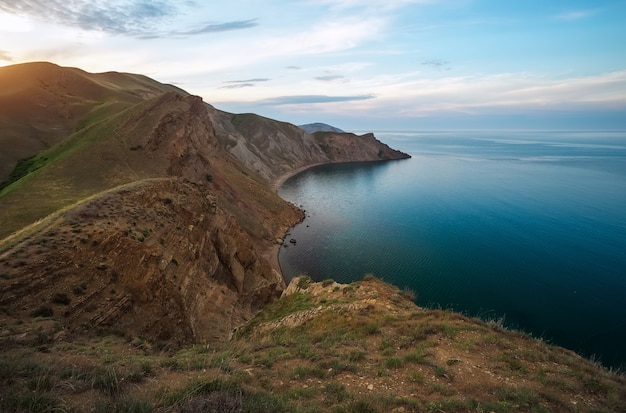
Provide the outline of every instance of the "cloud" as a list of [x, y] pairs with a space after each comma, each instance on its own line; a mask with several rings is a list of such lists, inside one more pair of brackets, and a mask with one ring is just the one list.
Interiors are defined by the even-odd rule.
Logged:
[[192, 30], [180, 32], [173, 32], [173, 34], [190, 35], [196, 35], [200, 34], [221, 32], [228, 31], [246, 29], [251, 28], [257, 26], [256, 19], [248, 19], [250, 20], [233, 21], [224, 23], [220, 23], [216, 24], [215, 23], [207, 24], [203, 27], [199, 29]]
[[334, 9], [350, 9], [357, 8], [380, 9], [395, 9], [412, 4], [427, 4], [436, 2], [436, 0], [312, 0], [313, 3], [327, 5]]
[[266, 52], [266, 57], [279, 55], [286, 56], [320, 54], [342, 51], [352, 49], [364, 42], [377, 37], [383, 30], [387, 23], [385, 19], [379, 17], [363, 18], [348, 17], [348, 18], [325, 21], [288, 36], [282, 35], [259, 41], [257, 48]]
[[221, 89], [239, 89], [248, 87], [252, 87], [256, 86], [255, 83], [262, 82], [266, 82], [272, 80], [268, 78], [252, 78], [254, 79], [238, 80], [234, 80], [222, 82], [227, 84], [218, 88]]
[[448, 66], [449, 62], [445, 60], [441, 59], [427, 59], [422, 62], [422, 65], [429, 66], [434, 68], [440, 71], [443, 70], [450, 70], [450, 67]]
[[233, 84], [225, 85], [218, 88], [220, 89], [239, 89], [249, 87], [253, 87], [256, 85], [253, 83], [235, 83], [237, 84]]
[[286, 66], [286, 69], [295, 70], [300, 70], [303, 69], [299, 66]]
[[180, 3], [170, 0], [59, 0], [34, 1], [24, 0], [0, 0], [0, 11], [21, 17], [31, 17], [38, 20], [81, 29], [88, 31], [100, 31], [108, 33], [131, 36], [143, 39], [198, 35], [225, 31], [247, 29], [257, 25], [255, 19], [231, 21], [220, 23], [205, 23], [198, 28], [179, 31], [164, 31], [160, 29], [166, 23], [170, 24], [172, 19], [182, 14], [181, 6], [193, 7], [193, 2]]
[[415, 79], [392, 84], [368, 85], [377, 97], [376, 101], [364, 102], [367, 106], [360, 109], [382, 116], [419, 117], [445, 113], [483, 114], [488, 113], [520, 113], [528, 111], [595, 110], [626, 110], [626, 70], [592, 76], [564, 78], [557, 79], [522, 73], [510, 73], [481, 76], [461, 76], [436, 79]]
[[0, 50], [0, 60], [11, 62], [13, 62], [13, 59], [9, 53], [3, 50]]
[[282, 96], [261, 100], [257, 103], [276, 106], [285, 105], [293, 105], [310, 104], [329, 103], [355, 101], [359, 101], [373, 99], [377, 96], [370, 94], [364, 95], [342, 96], [316, 95], [304, 95]]
[[598, 11], [589, 9], [587, 10], [579, 10], [564, 12], [557, 15], [554, 17], [558, 20], [562, 20], [571, 21], [584, 19], [594, 15]]
[[319, 76], [314, 78], [317, 80], [322, 81], [329, 82], [342, 79], [344, 79], [346, 78], [342, 75], [329, 75], [325, 76]]
[[226, 81], [223, 83], [243, 83], [262, 82], [266, 82], [272, 80], [268, 78], [252, 78], [254, 79], [240, 80], [236, 80]]

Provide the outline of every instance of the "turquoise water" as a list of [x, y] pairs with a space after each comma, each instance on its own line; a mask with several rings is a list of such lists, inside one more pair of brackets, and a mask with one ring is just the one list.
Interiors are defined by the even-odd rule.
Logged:
[[317, 281], [329, 278], [348, 283], [371, 273], [398, 286], [415, 290], [418, 305], [448, 308], [487, 318], [505, 318], [506, 324], [589, 356], [594, 355], [607, 365], [618, 367], [626, 363], [626, 133], [606, 132], [584, 133], [527, 132], [451, 133], [376, 133], [379, 140], [413, 155], [412, 159], [391, 162], [327, 165], [310, 169], [288, 180], [278, 192], [283, 198], [302, 206], [308, 212], [305, 221], [290, 231], [298, 243], [281, 249], [280, 260], [286, 279], [305, 273]]

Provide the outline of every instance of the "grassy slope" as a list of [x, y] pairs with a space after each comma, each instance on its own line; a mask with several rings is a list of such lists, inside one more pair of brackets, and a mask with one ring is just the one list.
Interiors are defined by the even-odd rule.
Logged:
[[[113, 116], [87, 127], [72, 135], [53, 147], [31, 158], [30, 167], [22, 172], [22, 177], [1, 191], [0, 196], [3, 206], [0, 216], [0, 239], [17, 230], [63, 207], [108, 188], [128, 182], [133, 179], [132, 170], [128, 171], [131, 177], [116, 177], [114, 184], [102, 179], [102, 173], [95, 173], [96, 170], [105, 171], [108, 163], [106, 158], [97, 153], [100, 149], [112, 153], [124, 151], [124, 143], [115, 139], [115, 129], [120, 121], [120, 116]], [[88, 149], [93, 146], [98, 146], [93, 151]]]
[[4, 182], [18, 160], [31, 157], [55, 144], [84, 127], [103, 119], [146, 99], [172, 90], [185, 96], [187, 93], [171, 85], [165, 85], [144, 76], [131, 74], [112, 72], [98, 74], [88, 73], [76, 68], [67, 68], [44, 62], [37, 62], [4, 67], [0, 69], [0, 144], [3, 150], [0, 154], [0, 182]]
[[[2, 352], [0, 356], [0, 409], [40, 411], [55, 407], [62, 411], [181, 411], [390, 412], [524, 412], [573, 411], [620, 412], [626, 408], [626, 379], [568, 351], [518, 333], [504, 330], [496, 323], [488, 323], [443, 310], [426, 310], [415, 307], [405, 293], [370, 277], [365, 281], [343, 286], [331, 281], [310, 285], [306, 279], [296, 281], [302, 288], [268, 306], [230, 341], [223, 344], [172, 349], [165, 343], [107, 333], [91, 338], [70, 337], [54, 318], [41, 317], [26, 325], [3, 325]], [[15, 339], [8, 340], [6, 332], [12, 332]]]

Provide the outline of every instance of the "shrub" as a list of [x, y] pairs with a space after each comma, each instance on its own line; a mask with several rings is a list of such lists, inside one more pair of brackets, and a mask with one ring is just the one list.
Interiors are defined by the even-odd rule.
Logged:
[[54, 313], [53, 309], [48, 305], [47, 304], [43, 304], [32, 312], [30, 316], [37, 317], [52, 317]]
[[312, 281], [310, 277], [305, 275], [304, 275], [299, 278], [297, 286], [301, 289], [307, 289], [309, 285], [310, 285]]
[[367, 273], [369, 274], [365, 274], [363, 278], [363, 281], [367, 281], [376, 280], [377, 278], [371, 273]]
[[385, 364], [387, 368], [397, 368], [403, 365], [403, 360], [399, 358], [397, 358], [393, 357], [395, 358], [390, 358], [386, 359]]
[[354, 350], [347, 355], [348, 360], [351, 361], [359, 361], [364, 359], [366, 355], [366, 353], [362, 351]]
[[63, 293], [55, 293], [52, 298], [52, 302], [57, 304], [68, 305], [70, 304], [71, 300], [71, 299], [67, 294]]
[[75, 295], [79, 296], [84, 294], [86, 289], [86, 285], [79, 285], [81, 286], [76, 285], [72, 287], [72, 291]]
[[415, 301], [417, 297], [417, 296], [416, 292], [413, 289], [406, 287], [402, 290], [401, 294], [405, 297], [411, 300], [411, 301]]

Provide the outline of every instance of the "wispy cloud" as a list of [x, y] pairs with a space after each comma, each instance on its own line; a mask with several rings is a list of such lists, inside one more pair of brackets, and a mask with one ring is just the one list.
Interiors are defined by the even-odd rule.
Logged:
[[261, 104], [278, 106], [283, 105], [292, 105], [313, 104], [358, 101], [373, 99], [377, 96], [371, 94], [364, 95], [342, 96], [316, 95], [305, 95], [283, 96], [270, 98], [257, 102]]
[[521, 112], [530, 110], [557, 111], [583, 107], [612, 110], [626, 110], [626, 71], [619, 71], [594, 76], [554, 79], [521, 73], [515, 73], [479, 76], [462, 76], [433, 79], [412, 80], [391, 84], [382, 84], [378, 87], [370, 86], [378, 98], [361, 109], [382, 116], [420, 117], [440, 113], [458, 113], [475, 114], [502, 111]]
[[436, 2], [436, 0], [310, 0], [315, 3], [326, 5], [336, 9], [364, 8], [391, 9], [399, 8], [411, 4], [427, 4]]
[[293, 70], [299, 70], [303, 69], [299, 66], [295, 66], [291, 65], [292, 66], [286, 66], [286, 69]]
[[11, 62], [13, 61], [13, 59], [9, 53], [3, 50], [0, 50], [0, 60]]
[[236, 83], [234, 84], [230, 84], [219, 87], [219, 89], [239, 89], [249, 87], [253, 87], [256, 85], [253, 83]]
[[244, 20], [227, 22], [223, 23], [211, 23], [204, 26], [198, 29], [193, 29], [188, 31], [176, 32], [172, 32], [172, 34], [191, 35], [196, 35], [200, 34], [213, 33], [252, 28], [258, 25], [255, 19], [250, 19], [248, 20]]
[[243, 83], [262, 82], [266, 82], [272, 80], [268, 78], [254, 78], [252, 79], [240, 80], [236, 80], [226, 81], [223, 83]]
[[226, 81], [224, 86], [219, 87], [219, 89], [238, 89], [256, 86], [256, 83], [261, 82], [266, 82], [272, 80], [268, 78], [251, 78], [253, 79], [240, 80], [236, 80]]
[[562, 20], [571, 21], [584, 19], [592, 16], [596, 14], [597, 10], [588, 9], [586, 10], [577, 10], [564, 12], [557, 15], [554, 17], [558, 20]]
[[325, 76], [319, 76], [314, 78], [317, 80], [327, 82], [331, 82], [337, 80], [342, 80], [346, 78], [342, 75], [327, 75]]
[[182, 13], [181, 6], [193, 7], [193, 2], [180, 3], [170, 0], [59, 0], [33, 1], [25, 0], [0, 0], [0, 11], [13, 15], [24, 17], [31, 17], [38, 20], [70, 27], [74, 27], [89, 31], [100, 31], [113, 34], [126, 35], [144, 39], [198, 35], [225, 31], [246, 29], [257, 26], [256, 19], [240, 20], [217, 23], [211, 22], [198, 25], [199, 27], [186, 30], [164, 31], [160, 28]]
[[440, 71], [443, 70], [450, 70], [449, 63], [448, 61], [441, 59], [427, 59], [422, 62], [422, 65], [428, 66], [436, 69]]
[[387, 20], [378, 17], [364, 18], [360, 19], [350, 17], [324, 22], [309, 29], [295, 32], [290, 36], [280, 35], [261, 41], [258, 47], [269, 56], [278, 55], [286, 56], [291, 55], [300, 55], [328, 53], [352, 49], [366, 41], [376, 37], [382, 32]]

